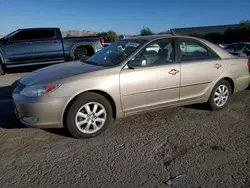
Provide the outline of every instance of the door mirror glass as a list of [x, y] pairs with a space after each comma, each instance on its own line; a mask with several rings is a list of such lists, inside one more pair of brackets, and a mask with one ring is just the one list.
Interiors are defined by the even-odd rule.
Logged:
[[134, 68], [139, 67], [146, 66], [146, 60], [143, 58], [137, 58], [132, 60], [128, 63], [128, 67], [130, 68]]

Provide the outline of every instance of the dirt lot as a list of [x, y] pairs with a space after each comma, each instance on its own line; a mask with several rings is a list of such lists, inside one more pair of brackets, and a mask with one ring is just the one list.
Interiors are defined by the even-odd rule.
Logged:
[[95, 187], [122, 188], [143, 187], [157, 187], [161, 188], [174, 186], [172, 187], [212, 188], [223, 187], [227, 188], [250, 187], [250, 141], [250, 89], [244, 91], [233, 96], [227, 108], [217, 112], [208, 111], [204, 105], [198, 105], [168, 109], [118, 120], [101, 136], [89, 139], [79, 140], [73, 138], [64, 130], [42, 130], [26, 128], [14, 117], [10, 96], [11, 89], [15, 86], [9, 86], [24, 74], [10, 74], [0, 77], [0, 170], [0, 184], [2, 188], [8, 187]]

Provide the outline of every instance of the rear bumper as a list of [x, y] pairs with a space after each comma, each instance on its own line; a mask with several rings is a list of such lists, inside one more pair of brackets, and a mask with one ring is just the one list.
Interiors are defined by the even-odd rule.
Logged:
[[246, 87], [247, 89], [250, 83], [250, 74], [247, 75], [239, 77], [236, 81], [235, 79], [235, 93], [246, 89]]
[[68, 100], [68, 98], [54, 98], [49, 96], [37, 97], [27, 97], [19, 95], [20, 94], [13, 93], [12, 96], [14, 101], [14, 105], [15, 113], [18, 119], [25, 125], [29, 127], [36, 128], [62, 128], [63, 126], [62, 117], [64, 108]]

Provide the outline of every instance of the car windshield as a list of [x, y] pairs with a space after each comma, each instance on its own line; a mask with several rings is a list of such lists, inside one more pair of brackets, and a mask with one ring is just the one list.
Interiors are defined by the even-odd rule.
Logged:
[[226, 46], [225, 49], [232, 50], [236, 47], [236, 44], [233, 44]]
[[104, 48], [96, 53], [84, 62], [91, 64], [103, 66], [112, 66], [116, 65], [126, 58], [144, 43], [144, 41], [142, 40], [121, 40], [113, 43], [109, 46]]

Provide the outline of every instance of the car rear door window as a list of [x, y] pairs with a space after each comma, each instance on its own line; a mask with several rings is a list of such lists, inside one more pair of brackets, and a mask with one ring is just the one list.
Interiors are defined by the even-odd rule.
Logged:
[[180, 58], [182, 62], [189, 61], [202, 60], [217, 59], [218, 57], [213, 51], [209, 49], [204, 45], [197, 41], [190, 39], [181, 39], [179, 40]]
[[55, 32], [55, 30], [53, 29], [42, 29], [40, 30], [36, 30], [35, 33], [35, 38], [38, 40], [48, 39], [52, 39], [56, 37]]

